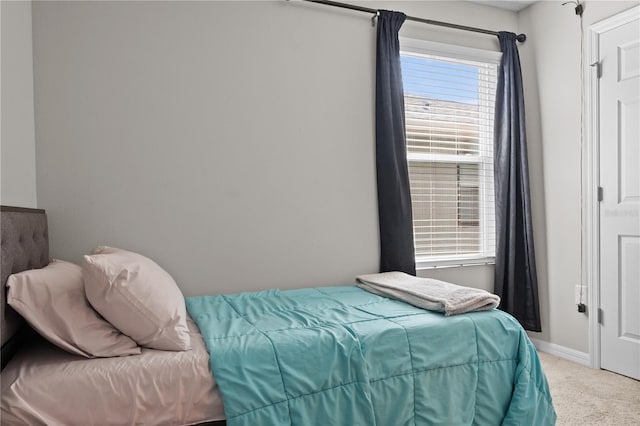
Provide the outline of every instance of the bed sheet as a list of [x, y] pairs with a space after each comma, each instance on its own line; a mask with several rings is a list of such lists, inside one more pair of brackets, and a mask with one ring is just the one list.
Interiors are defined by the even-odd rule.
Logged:
[[209, 366], [209, 355], [195, 324], [189, 318], [188, 325], [193, 347], [191, 351], [176, 352], [155, 350], [143, 348], [142, 354], [124, 357], [88, 359], [70, 354], [39, 338], [25, 346], [10, 362], [2, 372], [1, 420], [2, 424], [86, 426], [91, 425], [185, 425], [224, 419], [224, 412], [220, 395]]

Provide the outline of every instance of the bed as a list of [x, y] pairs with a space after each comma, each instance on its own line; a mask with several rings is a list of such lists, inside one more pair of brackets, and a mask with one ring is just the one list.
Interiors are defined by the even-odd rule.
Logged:
[[[478, 312], [448, 317], [370, 293], [353, 286], [347, 286], [187, 298], [188, 326], [192, 350], [177, 352], [143, 348], [139, 355], [89, 359], [68, 353], [39, 337], [6, 303], [6, 292], [2, 291], [2, 424], [157, 424], [161, 425], [214, 424], [283, 424], [389, 425], [412, 424], [554, 424], [555, 416], [546, 381], [533, 346], [515, 320], [501, 311]], [[46, 266], [49, 262], [46, 216], [44, 211], [2, 207], [2, 280], [5, 284], [9, 275]]]
[[189, 330], [193, 346], [191, 351], [176, 352], [143, 349], [139, 356], [88, 359], [67, 352], [53, 345], [34, 332], [7, 303], [5, 285], [10, 274], [46, 266], [50, 262], [46, 214], [43, 210], [1, 206], [2, 266], [2, 374], [2, 394], [0, 418], [3, 425], [92, 425], [147, 424], [170, 425], [205, 424], [213, 425], [224, 424], [224, 413], [220, 394], [209, 367], [209, 356], [194, 323], [189, 320]]

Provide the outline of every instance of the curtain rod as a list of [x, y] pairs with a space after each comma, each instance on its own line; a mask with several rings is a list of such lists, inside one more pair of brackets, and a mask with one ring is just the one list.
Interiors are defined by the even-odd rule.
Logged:
[[[407, 16], [406, 19], [412, 21], [455, 29], [493, 35], [497, 36], [499, 33], [495, 31], [472, 27], [455, 24], [439, 21], [432, 20], [410, 16]], [[353, 10], [363, 12], [371, 13], [377, 16], [379, 10], [375, 9], [354, 5], [328, 0], [301, 0], [304, 1]], [[516, 36], [517, 41], [523, 43], [526, 39], [526, 34], [520, 34]]]

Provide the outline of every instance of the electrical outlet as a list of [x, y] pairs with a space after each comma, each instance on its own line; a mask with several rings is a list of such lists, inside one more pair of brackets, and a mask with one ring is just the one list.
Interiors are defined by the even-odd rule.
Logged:
[[574, 302], [576, 305], [583, 304], [587, 304], [588, 297], [587, 290], [588, 290], [586, 286], [577, 285], [575, 286], [574, 295]]

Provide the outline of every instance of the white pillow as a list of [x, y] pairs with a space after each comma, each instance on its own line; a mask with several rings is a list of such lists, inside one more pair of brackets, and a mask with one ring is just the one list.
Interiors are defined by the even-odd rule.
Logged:
[[80, 355], [88, 358], [132, 355], [141, 353], [140, 349], [133, 340], [123, 334], [102, 318], [98, 314], [88, 303], [85, 293], [81, 267], [69, 262], [55, 260], [44, 268], [29, 270], [10, 276], [7, 281], [8, 291], [7, 303], [24, 317], [41, 335], [54, 344], [71, 353]]
[[172, 277], [152, 260], [139, 254], [116, 248], [101, 246], [93, 250], [91, 256], [84, 256], [83, 269], [86, 295], [90, 303], [101, 315], [122, 332], [136, 341], [139, 345], [155, 349], [179, 351], [191, 349], [190, 337], [187, 325], [187, 319], [184, 297]]

